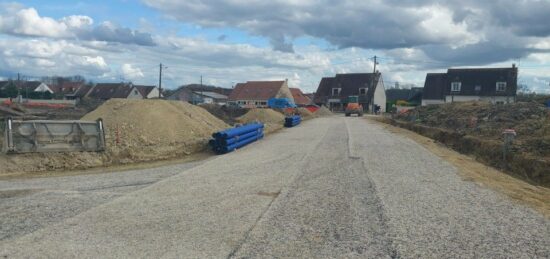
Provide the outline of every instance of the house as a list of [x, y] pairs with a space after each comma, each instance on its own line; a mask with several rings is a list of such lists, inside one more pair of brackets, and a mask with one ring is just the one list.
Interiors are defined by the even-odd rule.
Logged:
[[[54, 91], [54, 95], [58, 98], [66, 99], [71, 100], [77, 99], [75, 94], [78, 90], [82, 88], [83, 90], [85, 87], [86, 83], [82, 81], [77, 82], [71, 81], [62, 81], [62, 82], [58, 84], [54, 84], [50, 85], [50, 88]], [[91, 87], [88, 86], [88, 91]]]
[[232, 89], [225, 88], [212, 86], [197, 85], [191, 84], [193, 85], [188, 85], [182, 86], [168, 95], [166, 99], [171, 100], [175, 100], [187, 102], [194, 104], [207, 103], [216, 103], [221, 105], [225, 105], [228, 99], [228, 95], [232, 92]]
[[3, 85], [0, 84], [1, 85], [1, 89], [4, 89], [10, 86], [15, 86], [18, 91], [23, 95], [28, 92], [46, 93], [47, 92], [51, 94], [55, 93], [54, 92], [48, 85], [42, 82], [38, 81], [23, 81], [11, 80], [9, 81], [3, 81]]
[[143, 95], [141, 94], [139, 90], [130, 83], [98, 83], [93, 87], [87, 95], [87, 97], [95, 99], [104, 100], [108, 100], [113, 98], [134, 99], [143, 99]]
[[447, 73], [431, 73], [427, 74], [425, 82], [422, 101], [422, 105], [438, 104], [454, 102], [469, 101], [489, 101], [496, 104], [501, 103], [510, 103], [515, 102], [517, 94], [517, 84], [518, 70], [515, 64], [510, 68], [474, 68], [448, 69]]
[[312, 103], [311, 99], [302, 92], [301, 89], [297, 88], [290, 88], [290, 90], [293, 96], [295, 104], [298, 106], [302, 107], [308, 105]]
[[[5, 81], [0, 85], [0, 89], [4, 92], [9, 91], [14, 91], [10, 95], [15, 98], [18, 94], [21, 98], [38, 99], [51, 99], [54, 92], [48, 85], [42, 82], [38, 81], [26, 81], [8, 80], [10, 81]], [[11, 88], [11, 90], [7, 89]]]
[[327, 77], [322, 79], [315, 94], [314, 103], [318, 105], [324, 105], [335, 111], [342, 111], [347, 105], [350, 96], [357, 96], [360, 103], [365, 111], [372, 111], [374, 105], [379, 105], [382, 113], [386, 111], [386, 96], [385, 89], [381, 73], [355, 73], [351, 74], [338, 74], [334, 77]]
[[241, 83], [237, 84], [229, 96], [228, 103], [232, 105], [237, 105], [243, 107], [252, 107], [265, 108], [269, 99], [274, 98], [286, 98], [294, 102], [293, 96], [288, 86], [288, 80], [283, 81], [249, 81], [245, 83]]
[[224, 95], [214, 92], [201, 92], [193, 91], [194, 99], [199, 103], [204, 103], [211, 104], [215, 103], [216, 104], [223, 105], [227, 104], [228, 96]]
[[162, 95], [159, 96], [159, 89], [155, 86], [135, 85], [134, 86], [140, 93], [144, 99], [162, 98]]

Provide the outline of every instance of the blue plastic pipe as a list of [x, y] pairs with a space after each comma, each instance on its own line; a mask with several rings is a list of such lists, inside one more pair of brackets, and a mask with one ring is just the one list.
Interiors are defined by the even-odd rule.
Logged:
[[241, 135], [264, 128], [264, 124], [254, 123], [253, 124], [249, 124], [241, 127], [234, 128], [219, 132], [213, 134], [212, 136], [217, 139], [226, 138], [230, 138]]

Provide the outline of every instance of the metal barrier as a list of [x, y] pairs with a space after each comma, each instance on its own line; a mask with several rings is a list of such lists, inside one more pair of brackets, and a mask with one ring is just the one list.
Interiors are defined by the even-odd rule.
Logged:
[[263, 138], [263, 133], [264, 125], [259, 123], [254, 123], [234, 128], [212, 134], [213, 139], [209, 141], [209, 144], [215, 152], [219, 154], [223, 154], [231, 152], [237, 149]]
[[293, 115], [295, 116], [290, 116], [285, 118], [285, 121], [284, 126], [289, 128], [292, 127], [299, 125], [301, 122], [301, 116], [297, 115]]
[[80, 151], [95, 152], [105, 151], [105, 137], [103, 121], [100, 119], [96, 121], [69, 121], [35, 120], [25, 121], [6, 119], [4, 147], [3, 150], [7, 153], [30, 153], [53, 152], [76, 152]]

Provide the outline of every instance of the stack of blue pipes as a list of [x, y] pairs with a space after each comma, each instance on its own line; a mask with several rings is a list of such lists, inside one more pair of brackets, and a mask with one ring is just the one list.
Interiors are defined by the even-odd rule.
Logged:
[[251, 143], [263, 138], [264, 134], [263, 135], [264, 124], [258, 123], [253, 123], [242, 126], [229, 129], [212, 134], [213, 139], [209, 141], [209, 144], [216, 153], [221, 154], [225, 154], [233, 151], [237, 149], [245, 146]]
[[290, 116], [285, 118], [285, 121], [284, 126], [289, 128], [292, 127], [299, 125], [301, 122], [301, 116], [297, 115], [293, 115], [295, 116]]

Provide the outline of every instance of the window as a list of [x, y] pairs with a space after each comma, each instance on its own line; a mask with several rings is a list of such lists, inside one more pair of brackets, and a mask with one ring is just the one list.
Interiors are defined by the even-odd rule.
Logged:
[[366, 95], [368, 90], [368, 88], [359, 88], [359, 94], [362, 95]]
[[341, 88], [333, 88], [332, 91], [332, 95], [335, 96], [339, 96], [341, 91]]
[[507, 83], [505, 82], [497, 82], [496, 85], [496, 91], [506, 91], [506, 89]]
[[476, 85], [475, 87], [475, 91], [478, 92], [480, 92], [482, 88], [480, 85]]
[[461, 82], [452, 82], [451, 85], [451, 91], [454, 92], [460, 92], [461, 90]]

